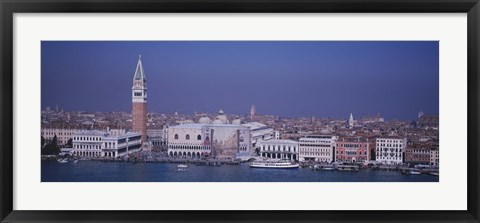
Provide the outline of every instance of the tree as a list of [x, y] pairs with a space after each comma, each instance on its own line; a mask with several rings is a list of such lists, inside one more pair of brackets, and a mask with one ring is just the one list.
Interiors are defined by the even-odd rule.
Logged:
[[71, 138], [67, 141], [66, 146], [66, 147], [71, 148], [73, 147], [73, 139]]
[[58, 155], [60, 153], [60, 149], [57, 143], [57, 136], [55, 135], [51, 142], [49, 144], [45, 145], [45, 147], [41, 150], [41, 154], [44, 155]]

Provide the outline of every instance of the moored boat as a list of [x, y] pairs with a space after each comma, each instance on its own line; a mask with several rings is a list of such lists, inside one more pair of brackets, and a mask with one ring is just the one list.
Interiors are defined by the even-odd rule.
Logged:
[[177, 168], [188, 168], [188, 166], [184, 164], [181, 164], [177, 165]]
[[411, 175], [420, 175], [421, 173], [420, 171], [414, 170], [406, 170], [402, 171], [402, 174]]
[[68, 158], [64, 158], [66, 159], [58, 159], [57, 161], [60, 163], [68, 163]]
[[283, 169], [287, 169], [298, 168], [300, 164], [296, 164], [288, 161], [253, 161], [249, 166], [253, 168], [270, 168]]

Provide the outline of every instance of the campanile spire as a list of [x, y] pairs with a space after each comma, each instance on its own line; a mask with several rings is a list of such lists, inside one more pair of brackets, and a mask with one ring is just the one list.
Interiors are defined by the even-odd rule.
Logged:
[[146, 143], [147, 117], [147, 91], [146, 78], [141, 59], [141, 54], [139, 56], [133, 79], [132, 94], [132, 130], [142, 134], [142, 143]]

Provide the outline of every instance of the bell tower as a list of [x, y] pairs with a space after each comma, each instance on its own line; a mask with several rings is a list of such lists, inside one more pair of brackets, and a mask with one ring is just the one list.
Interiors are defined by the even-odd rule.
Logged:
[[133, 80], [132, 93], [132, 129], [134, 132], [141, 133], [142, 137], [142, 144], [146, 142], [147, 130], [147, 92], [146, 79], [141, 59], [141, 55], [139, 55], [138, 61], [135, 72]]

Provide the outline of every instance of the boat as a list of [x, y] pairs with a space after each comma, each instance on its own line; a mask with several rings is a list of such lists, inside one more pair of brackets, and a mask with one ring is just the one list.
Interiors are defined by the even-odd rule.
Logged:
[[72, 162], [77, 163], [78, 163], [79, 160], [77, 159]]
[[255, 161], [248, 165], [252, 168], [270, 168], [283, 169], [287, 169], [298, 168], [300, 164], [296, 164], [288, 161]]
[[439, 173], [437, 172], [431, 172], [429, 173], [430, 175], [439, 176]]
[[337, 170], [342, 171], [358, 171], [359, 169], [359, 167], [354, 165], [338, 165], [336, 168]]
[[64, 158], [66, 159], [58, 159], [57, 161], [60, 163], [68, 163], [68, 158]]
[[188, 168], [188, 166], [184, 164], [181, 164], [177, 165], [177, 168]]
[[323, 167], [322, 170], [328, 171], [332, 171], [336, 169], [333, 167]]
[[412, 170], [406, 170], [402, 171], [402, 174], [411, 175], [420, 175], [421, 173], [420, 171]]

